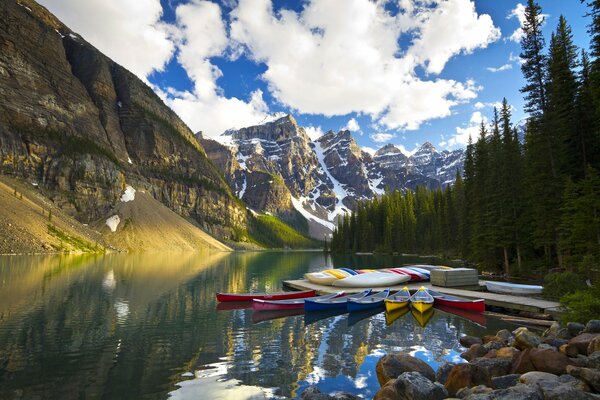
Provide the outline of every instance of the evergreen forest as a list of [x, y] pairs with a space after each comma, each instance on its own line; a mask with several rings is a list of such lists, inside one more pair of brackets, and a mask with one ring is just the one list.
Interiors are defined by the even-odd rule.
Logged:
[[534, 269], [541, 275], [552, 269], [560, 268], [575, 277], [568, 282], [591, 276], [600, 269], [600, 0], [586, 1], [591, 21], [589, 31], [591, 44], [589, 53], [574, 46], [570, 26], [563, 16], [549, 38], [544, 37], [541, 30], [544, 20], [541, 7], [532, 0], [526, 5], [526, 21], [521, 46], [521, 68], [526, 83], [521, 90], [528, 116], [523, 138], [511, 118], [511, 106], [505, 101], [490, 117], [492, 124], [481, 123], [479, 137], [471, 139], [466, 151], [464, 173], [457, 175], [455, 185], [433, 190], [418, 187], [415, 191], [389, 192], [377, 199], [359, 203], [352, 215], [346, 215], [336, 229], [329, 244], [332, 252], [369, 252], [373, 251], [445, 255], [464, 259], [484, 270], [501, 272], [507, 275], [528, 275]]

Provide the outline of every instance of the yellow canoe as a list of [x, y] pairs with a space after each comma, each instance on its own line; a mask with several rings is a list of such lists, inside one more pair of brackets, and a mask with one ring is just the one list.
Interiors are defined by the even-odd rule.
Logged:
[[412, 302], [411, 304], [413, 308], [414, 309], [419, 312], [421, 313], [425, 313], [425, 312], [433, 307], [433, 303], [427, 303], [419, 301], [417, 302]]
[[408, 306], [410, 299], [410, 293], [407, 287], [405, 287], [393, 295], [389, 296], [385, 301], [386, 312], [391, 312]]
[[429, 293], [425, 287], [420, 287], [410, 298], [411, 306], [416, 310], [423, 313], [432, 308], [433, 307], [434, 299]]

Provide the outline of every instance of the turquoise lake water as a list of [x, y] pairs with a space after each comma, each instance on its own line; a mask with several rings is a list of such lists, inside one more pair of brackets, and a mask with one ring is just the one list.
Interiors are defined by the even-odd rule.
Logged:
[[320, 252], [239, 252], [235, 253], [204, 253], [79, 256], [32, 256], [0, 257], [0, 399], [229, 399], [298, 398], [307, 385], [314, 384], [323, 392], [346, 391], [371, 399], [379, 387], [375, 373], [375, 363], [386, 352], [407, 351], [435, 367], [444, 360], [457, 360], [462, 349], [458, 343], [459, 336], [494, 333], [508, 325], [488, 316], [469, 319], [436, 308], [426, 322], [410, 313], [387, 315], [383, 311], [358, 314], [306, 314], [295, 312], [254, 312], [250, 309], [224, 309], [216, 304], [215, 292], [279, 291], [283, 279], [300, 278], [305, 272], [322, 270], [326, 265], [362, 268], [391, 266], [430, 261], [393, 257], [362, 256], [331, 258]]

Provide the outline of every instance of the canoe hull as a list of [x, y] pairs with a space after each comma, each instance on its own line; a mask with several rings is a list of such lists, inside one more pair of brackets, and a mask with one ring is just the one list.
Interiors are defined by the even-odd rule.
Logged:
[[342, 311], [347, 309], [347, 304], [348, 300], [354, 299], [358, 299], [362, 297], [367, 296], [372, 291], [368, 290], [363, 292], [352, 295], [346, 296], [348, 298], [344, 301], [340, 301], [344, 298], [332, 299], [327, 299], [327, 301], [323, 301], [318, 299], [309, 299], [305, 300], [304, 305], [304, 309], [309, 312], [329, 310], [338, 310]]
[[435, 298], [435, 303], [444, 306], [466, 310], [476, 312], [485, 312], [485, 302], [483, 299], [475, 300], [471, 301], [467, 300], [463, 302], [459, 301], [451, 301], [443, 299]]
[[349, 300], [347, 303], [347, 308], [348, 312], [353, 312], [369, 310], [375, 309], [383, 307], [385, 299], [389, 296], [389, 289], [386, 289], [379, 293], [373, 294], [357, 300]]
[[229, 293], [217, 293], [216, 296], [218, 302], [249, 302], [255, 299], [266, 300], [276, 300], [295, 299], [312, 297], [316, 296], [316, 290], [307, 290], [309, 291], [287, 292], [275, 293], [271, 294], [261, 293], [247, 293], [243, 294]]
[[418, 301], [419, 302], [411, 302], [411, 306], [417, 311], [421, 313], [425, 313], [425, 312], [433, 307], [433, 302], [431, 303], [422, 302]]
[[332, 286], [339, 287], [369, 288], [374, 287], [385, 287], [394, 286], [406, 282], [410, 279], [408, 276], [384, 272], [368, 272], [334, 281]]
[[387, 312], [390, 313], [395, 311], [406, 307], [410, 304], [408, 300], [404, 301], [399, 301], [387, 299], [385, 301], [385, 307]]
[[495, 282], [488, 281], [486, 284], [487, 290], [491, 292], [518, 295], [533, 295], [542, 293], [543, 287], [536, 285], [528, 285], [514, 284], [502, 282]]

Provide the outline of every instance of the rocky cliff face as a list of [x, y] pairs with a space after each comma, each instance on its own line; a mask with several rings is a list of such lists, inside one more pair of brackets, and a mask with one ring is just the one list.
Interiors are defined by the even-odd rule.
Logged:
[[392, 144], [382, 147], [373, 156], [361, 150], [349, 131], [328, 132], [312, 142], [303, 128], [299, 127], [293, 117], [289, 115], [263, 124], [225, 133], [216, 140], [201, 139], [201, 143], [207, 149], [208, 155], [225, 175], [239, 197], [251, 208], [257, 211], [274, 213], [281, 216], [293, 215], [294, 208], [308, 220], [311, 234], [319, 238], [333, 228], [337, 218], [350, 210], [361, 200], [371, 199], [387, 190], [405, 190], [423, 186], [435, 188], [450, 184], [454, 181], [457, 170], [462, 171], [464, 160], [463, 150], [438, 152], [428, 141], [409, 157]]
[[208, 159], [204, 150], [187, 126], [138, 78], [105, 56], [32, 0], [7, 0], [0, 3], [0, 173], [16, 176], [37, 183], [56, 203], [83, 222], [89, 222], [102, 217], [112, 208], [128, 183], [144, 189], [156, 199], [181, 215], [193, 218], [205, 229], [219, 237], [228, 235], [232, 227], [246, 225], [246, 210], [237, 201], [220, 173]]

